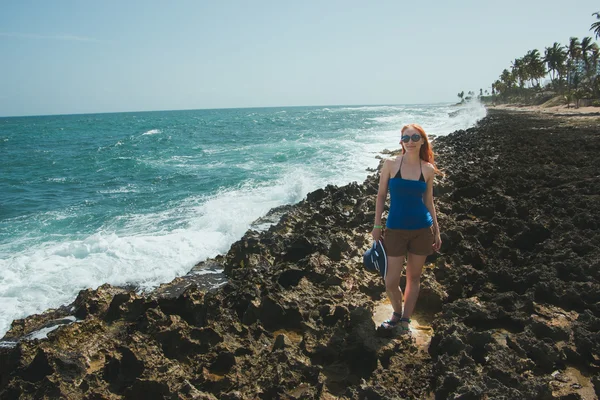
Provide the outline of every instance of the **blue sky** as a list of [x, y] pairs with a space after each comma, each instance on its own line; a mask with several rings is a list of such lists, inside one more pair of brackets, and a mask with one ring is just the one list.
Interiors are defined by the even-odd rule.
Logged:
[[566, 45], [570, 36], [591, 36], [592, 13], [600, 10], [597, 0], [557, 1], [539, 0], [491, 2], [476, 0], [406, 2], [400, 1], [185, 1], [0, 1], [0, 116], [238, 107], [357, 104], [406, 104], [456, 101], [456, 92], [487, 88], [514, 59], [535, 48], [542, 52], [556, 41]]

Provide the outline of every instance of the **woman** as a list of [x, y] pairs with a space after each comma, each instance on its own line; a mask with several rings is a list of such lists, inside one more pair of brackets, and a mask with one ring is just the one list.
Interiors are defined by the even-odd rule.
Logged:
[[[378, 241], [382, 236], [381, 218], [389, 187], [390, 197], [390, 206], [384, 238], [384, 247], [388, 260], [385, 281], [386, 290], [394, 311], [392, 317], [381, 324], [382, 329], [391, 329], [400, 324], [402, 333], [410, 333], [409, 326], [419, 293], [422, 268], [427, 256], [440, 249], [442, 243], [433, 200], [433, 182], [435, 173], [440, 173], [434, 162], [434, 156], [426, 133], [420, 125], [410, 124], [402, 127], [401, 134], [402, 155], [385, 161], [380, 174], [379, 188], [377, 196], [374, 228], [372, 232], [373, 240]], [[403, 308], [403, 294], [399, 286], [404, 259], [407, 258], [405, 299]]]

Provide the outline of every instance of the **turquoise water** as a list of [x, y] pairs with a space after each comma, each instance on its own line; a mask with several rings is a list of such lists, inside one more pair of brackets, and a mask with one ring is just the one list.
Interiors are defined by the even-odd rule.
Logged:
[[312, 107], [178, 111], [11, 118], [0, 118], [0, 153], [2, 157], [0, 207], [0, 338], [13, 320], [73, 301], [79, 290], [108, 282], [115, 285], [131, 284], [145, 290], [185, 273], [197, 262], [224, 252], [260, 217], [276, 206], [298, 202], [309, 192], [327, 184], [340, 185], [367, 178], [366, 168], [377, 166], [376, 154], [385, 148], [398, 148], [399, 127], [406, 123], [420, 122], [430, 133], [440, 135], [471, 126], [486, 113], [482, 106], [475, 105], [455, 119], [447, 114], [454, 109], [448, 105], [408, 105], [404, 106]]

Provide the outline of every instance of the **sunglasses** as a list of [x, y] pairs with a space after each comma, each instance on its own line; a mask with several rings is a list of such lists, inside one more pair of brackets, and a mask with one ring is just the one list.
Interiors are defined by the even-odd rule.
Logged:
[[405, 135], [401, 137], [401, 141], [405, 143], [407, 143], [412, 139], [413, 142], [418, 142], [423, 137], [419, 134], [414, 134], [410, 136], [409, 135]]

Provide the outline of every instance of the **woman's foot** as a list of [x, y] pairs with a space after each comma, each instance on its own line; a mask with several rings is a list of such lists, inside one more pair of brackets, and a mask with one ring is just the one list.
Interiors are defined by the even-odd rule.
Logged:
[[399, 321], [400, 325], [401, 334], [406, 335], [411, 335], [410, 325], [411, 321], [409, 318], [402, 317]]
[[393, 314], [391, 318], [383, 322], [380, 326], [384, 329], [389, 330], [394, 328], [400, 323], [402, 319], [402, 315], [396, 312], [393, 312]]

